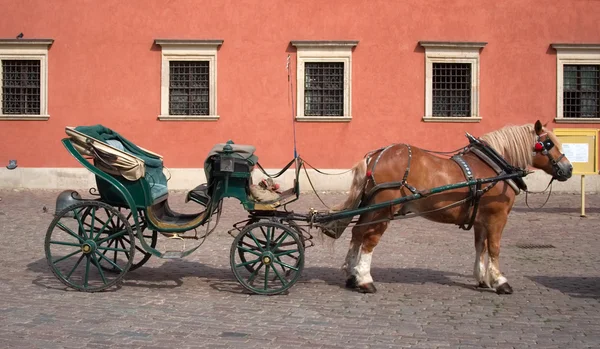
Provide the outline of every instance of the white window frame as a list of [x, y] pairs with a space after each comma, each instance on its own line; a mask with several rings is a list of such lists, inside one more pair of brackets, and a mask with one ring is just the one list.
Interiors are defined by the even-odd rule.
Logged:
[[[217, 110], [217, 50], [224, 40], [182, 40], [156, 39], [155, 44], [160, 45], [162, 49], [161, 82], [161, 113], [158, 117], [159, 120], [168, 121], [195, 120], [213, 121], [220, 119]], [[170, 61], [209, 61], [209, 115], [169, 115], [169, 111]]]
[[[297, 105], [296, 116], [296, 121], [323, 122], [350, 122], [352, 118], [351, 98], [352, 100], [352, 51], [359, 41], [291, 41], [291, 45], [295, 46], [297, 50], [297, 64], [296, 86], [297, 96], [296, 101]], [[306, 116], [304, 108], [304, 93], [305, 65], [308, 62], [335, 62], [344, 64], [344, 103], [342, 116]]]
[[0, 90], [0, 120], [40, 120], [44, 121], [49, 119], [48, 106], [48, 51], [54, 40], [52, 39], [0, 39], [0, 89], [2, 84], [3, 68], [1, 62], [3, 60], [36, 60], [40, 61], [40, 113], [32, 115], [30, 114], [3, 114], [1, 109], [3, 96]]
[[[481, 118], [479, 113], [480, 49], [484, 47], [488, 43], [482, 42], [450, 42], [420, 41], [419, 43], [425, 50], [425, 114], [422, 121], [429, 122], [480, 122]], [[432, 97], [433, 67], [433, 63], [471, 63], [471, 115], [466, 117], [445, 117], [433, 116], [432, 108], [433, 96]]]
[[557, 51], [556, 77], [557, 106], [555, 122], [558, 123], [600, 123], [600, 118], [566, 118], [563, 116], [564, 78], [564, 65], [600, 65], [600, 44], [581, 44], [555, 43], [550, 45]]

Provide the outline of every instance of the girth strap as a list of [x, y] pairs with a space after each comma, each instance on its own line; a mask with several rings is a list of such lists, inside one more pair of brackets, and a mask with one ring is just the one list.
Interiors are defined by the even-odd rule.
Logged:
[[[459, 224], [459, 228], [466, 230], [470, 230], [474, 223], [477, 214], [480, 198], [488, 191], [495, 186], [496, 182], [492, 183], [482, 190], [481, 188], [481, 184], [482, 183], [478, 182], [474, 185], [469, 186], [470, 196], [469, 204], [469, 208], [467, 210], [472, 206], [472, 210], [470, 218], [464, 222]], [[457, 163], [463, 172], [467, 181], [470, 181], [474, 179], [473, 173], [471, 169], [468, 164], [460, 154], [456, 154], [450, 158]]]

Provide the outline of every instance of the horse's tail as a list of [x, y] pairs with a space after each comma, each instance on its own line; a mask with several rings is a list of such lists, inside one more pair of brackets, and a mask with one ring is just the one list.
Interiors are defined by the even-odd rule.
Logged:
[[[358, 208], [361, 202], [365, 185], [367, 180], [367, 158], [365, 158], [354, 165], [352, 169], [353, 177], [349, 194], [344, 203], [335, 206], [331, 211], [334, 212]], [[321, 230], [324, 234], [336, 239], [340, 237], [346, 228], [351, 223], [353, 216], [337, 220], [326, 223], [321, 226]]]

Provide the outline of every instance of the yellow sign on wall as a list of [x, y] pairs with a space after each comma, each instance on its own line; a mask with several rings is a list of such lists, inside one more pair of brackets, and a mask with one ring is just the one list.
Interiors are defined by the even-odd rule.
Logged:
[[579, 174], [583, 175], [590, 174], [598, 174], [598, 151], [597, 147], [598, 141], [598, 129], [580, 128], [557, 128], [552, 131], [560, 140], [563, 148], [563, 152], [570, 161], [573, 166], [573, 174]]

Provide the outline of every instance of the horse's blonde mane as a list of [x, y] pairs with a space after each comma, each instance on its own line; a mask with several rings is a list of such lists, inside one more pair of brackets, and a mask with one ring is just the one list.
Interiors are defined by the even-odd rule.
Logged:
[[[536, 135], [533, 124], [518, 126], [507, 126], [498, 130], [490, 132], [480, 137], [490, 145], [512, 165], [521, 168], [526, 168], [532, 164], [534, 143], [536, 139]], [[561, 152], [563, 150], [560, 142], [554, 134], [544, 129], [544, 130]]]

